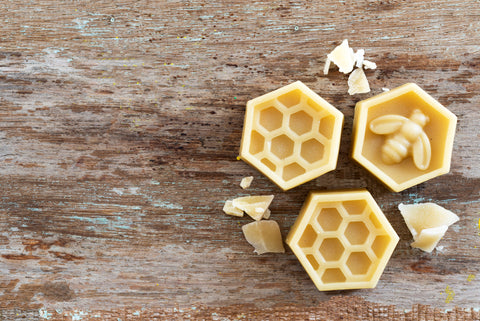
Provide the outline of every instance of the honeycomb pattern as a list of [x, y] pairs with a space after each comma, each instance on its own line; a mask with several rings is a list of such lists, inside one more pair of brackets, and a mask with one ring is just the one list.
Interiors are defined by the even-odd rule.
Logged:
[[286, 241], [304, 267], [319, 290], [330, 290], [368, 288], [375, 287], [399, 239], [395, 232], [368, 191], [364, 190], [329, 192], [322, 193], [318, 192], [310, 193], [297, 220], [288, 235]]
[[[456, 124], [457, 120], [455, 115], [415, 84], [409, 83], [357, 103], [355, 109], [353, 150], [352, 157], [379, 179], [393, 191], [398, 192], [438, 176], [449, 172]], [[372, 121], [386, 115], [401, 116], [408, 119], [417, 108], [423, 114], [428, 117], [428, 123], [422, 128], [431, 146], [431, 160], [429, 166], [425, 169], [420, 169], [415, 166], [412, 156], [413, 143], [400, 143], [400, 145], [408, 146], [408, 154], [400, 163], [388, 164], [382, 160], [382, 149], [389, 136], [374, 133], [370, 127]], [[400, 131], [395, 131], [396, 136]], [[398, 137], [395, 142], [399, 141]]]
[[247, 106], [240, 153], [240, 157], [245, 161], [258, 169], [280, 187], [285, 190], [295, 187], [334, 169], [337, 161], [342, 123], [343, 123], [343, 114], [312, 91], [300, 81], [294, 83], [249, 101]]

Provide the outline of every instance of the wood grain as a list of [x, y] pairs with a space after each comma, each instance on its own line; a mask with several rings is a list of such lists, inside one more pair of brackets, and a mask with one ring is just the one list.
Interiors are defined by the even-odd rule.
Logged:
[[[1, 2], [0, 7], [0, 183], [0, 319], [94, 319], [97, 313], [103, 320], [172, 318], [219, 319], [262, 319], [427, 320], [479, 320], [480, 296], [480, 204], [479, 134], [480, 76], [480, 5], [478, 1], [375, 1], [224, 1], [81, 1]], [[383, 210], [401, 239], [376, 289], [325, 293], [318, 292], [292, 252], [256, 256], [242, 235], [240, 226], [250, 220], [227, 217], [220, 212], [224, 201], [240, 195], [273, 193], [272, 214], [286, 236], [309, 190], [329, 190], [344, 188], [368, 188]], [[400, 193], [391, 192], [349, 157], [354, 106], [357, 101], [405, 83], [414, 81], [459, 117], [450, 173]], [[282, 192], [271, 181], [237, 158], [246, 101], [299, 79], [346, 115], [338, 164], [336, 170], [290, 191]], [[442, 249], [429, 254], [410, 248], [411, 236], [396, 207], [399, 203], [434, 201], [461, 216], [441, 242]], [[346, 37], [354, 49], [364, 48], [368, 58], [380, 67], [367, 73], [372, 93], [348, 96], [346, 76], [335, 71], [324, 77], [322, 72], [325, 55]], [[242, 176], [254, 175], [252, 188], [245, 191], [238, 186]], [[448, 301], [447, 286], [456, 294]]]

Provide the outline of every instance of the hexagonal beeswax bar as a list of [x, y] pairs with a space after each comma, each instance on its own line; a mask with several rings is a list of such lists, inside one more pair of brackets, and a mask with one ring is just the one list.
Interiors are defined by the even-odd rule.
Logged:
[[414, 83], [409, 83], [389, 91], [358, 102], [355, 109], [354, 126], [354, 140], [352, 157], [394, 191], [398, 192], [435, 177], [449, 172], [457, 117]]
[[337, 162], [343, 118], [342, 113], [311, 90], [302, 83], [303, 82], [298, 81], [251, 100], [247, 104], [240, 153], [242, 159], [256, 168], [284, 190], [295, 187], [334, 169]]
[[352, 190], [350, 191], [318, 192], [310, 193], [297, 219], [286, 238], [286, 242], [293, 251], [319, 290], [331, 290], [369, 288], [375, 287], [399, 239], [395, 232], [369, 192], [365, 190]]

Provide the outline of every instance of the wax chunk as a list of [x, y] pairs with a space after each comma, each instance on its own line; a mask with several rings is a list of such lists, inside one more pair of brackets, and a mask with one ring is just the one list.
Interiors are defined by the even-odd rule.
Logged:
[[239, 217], [243, 217], [244, 213], [242, 210], [234, 206], [233, 205], [233, 201], [231, 200], [227, 200], [224, 205], [223, 210], [226, 214]]
[[414, 83], [409, 83], [359, 102], [355, 107], [353, 148], [352, 157], [396, 193], [430, 179], [449, 172], [457, 117]]
[[348, 87], [349, 85], [348, 93], [351, 95], [359, 93], [366, 93], [370, 92], [370, 89], [368, 81], [364, 72], [362, 68], [356, 68], [350, 75], [348, 79]]
[[279, 226], [276, 221], [268, 220], [262, 220], [247, 224], [242, 226], [242, 230], [246, 239], [255, 249], [254, 251], [258, 254], [261, 254], [269, 252], [274, 253], [284, 253], [285, 251]]
[[375, 287], [397, 243], [399, 238], [370, 194], [365, 190], [353, 190], [349, 191], [319, 192], [310, 193], [298, 217], [286, 238], [286, 242], [295, 254], [319, 290], [332, 290], [366, 288], [371, 288]]
[[412, 234], [414, 241], [411, 246], [430, 253], [436, 246], [447, 230], [449, 226], [458, 221], [459, 217], [452, 212], [434, 203], [422, 203], [420, 204], [413, 204], [409, 205], [401, 204], [398, 207], [408, 227]]
[[261, 219], [266, 211], [270, 205], [275, 195], [264, 195], [262, 196], [250, 196], [240, 197], [233, 200], [232, 203], [233, 206], [243, 211], [257, 221]]
[[243, 188], [241, 189], [246, 189], [250, 187], [253, 180], [254, 179], [253, 176], [247, 176], [249, 177], [244, 177], [241, 181], [240, 186]]
[[247, 104], [240, 153], [241, 159], [255, 167], [284, 190], [288, 190], [335, 169], [338, 156], [343, 119], [343, 114], [299, 81], [291, 84], [251, 100]]
[[349, 47], [347, 38], [339, 45], [332, 52], [327, 55], [328, 59], [332, 62], [338, 67], [340, 72], [348, 74], [352, 71], [355, 64], [355, 55], [352, 48]]

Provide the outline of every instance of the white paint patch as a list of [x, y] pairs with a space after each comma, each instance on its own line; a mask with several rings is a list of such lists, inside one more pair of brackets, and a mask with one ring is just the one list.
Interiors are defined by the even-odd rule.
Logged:
[[129, 187], [128, 189], [124, 188], [113, 188], [112, 191], [116, 193], [121, 196], [121, 195], [128, 194], [134, 195], [138, 195], [140, 187]]
[[79, 30], [83, 30], [88, 26], [89, 20], [80, 18], [76, 18], [71, 21], [77, 26], [75, 28]]
[[39, 309], [39, 316], [44, 319], [48, 319], [47, 320], [51, 318], [52, 317], [52, 313], [49, 313], [46, 308], [43, 307]]
[[39, 60], [35, 60], [29, 59], [24, 65], [23, 72], [29, 74], [42, 73], [44, 72], [56, 74], [67, 75], [71, 76], [76, 73], [76, 69], [71, 67], [71, 60], [67, 58], [58, 57], [57, 53], [58, 54], [61, 50], [54, 48], [47, 48], [43, 50], [46, 54], [43, 58], [43, 61]]
[[83, 311], [78, 311], [76, 310], [71, 313], [72, 321], [79, 321], [83, 319], [83, 317], [88, 315], [88, 313]]
[[128, 189], [129, 193], [134, 195], [138, 195], [138, 193], [139, 187], [129, 187]]
[[123, 195], [124, 193], [124, 189], [122, 188], [114, 188], [111, 190], [119, 195]]
[[179, 204], [173, 203], [166, 201], [161, 200], [157, 200], [152, 204], [156, 207], [158, 207], [170, 209], [183, 209], [183, 206]]

